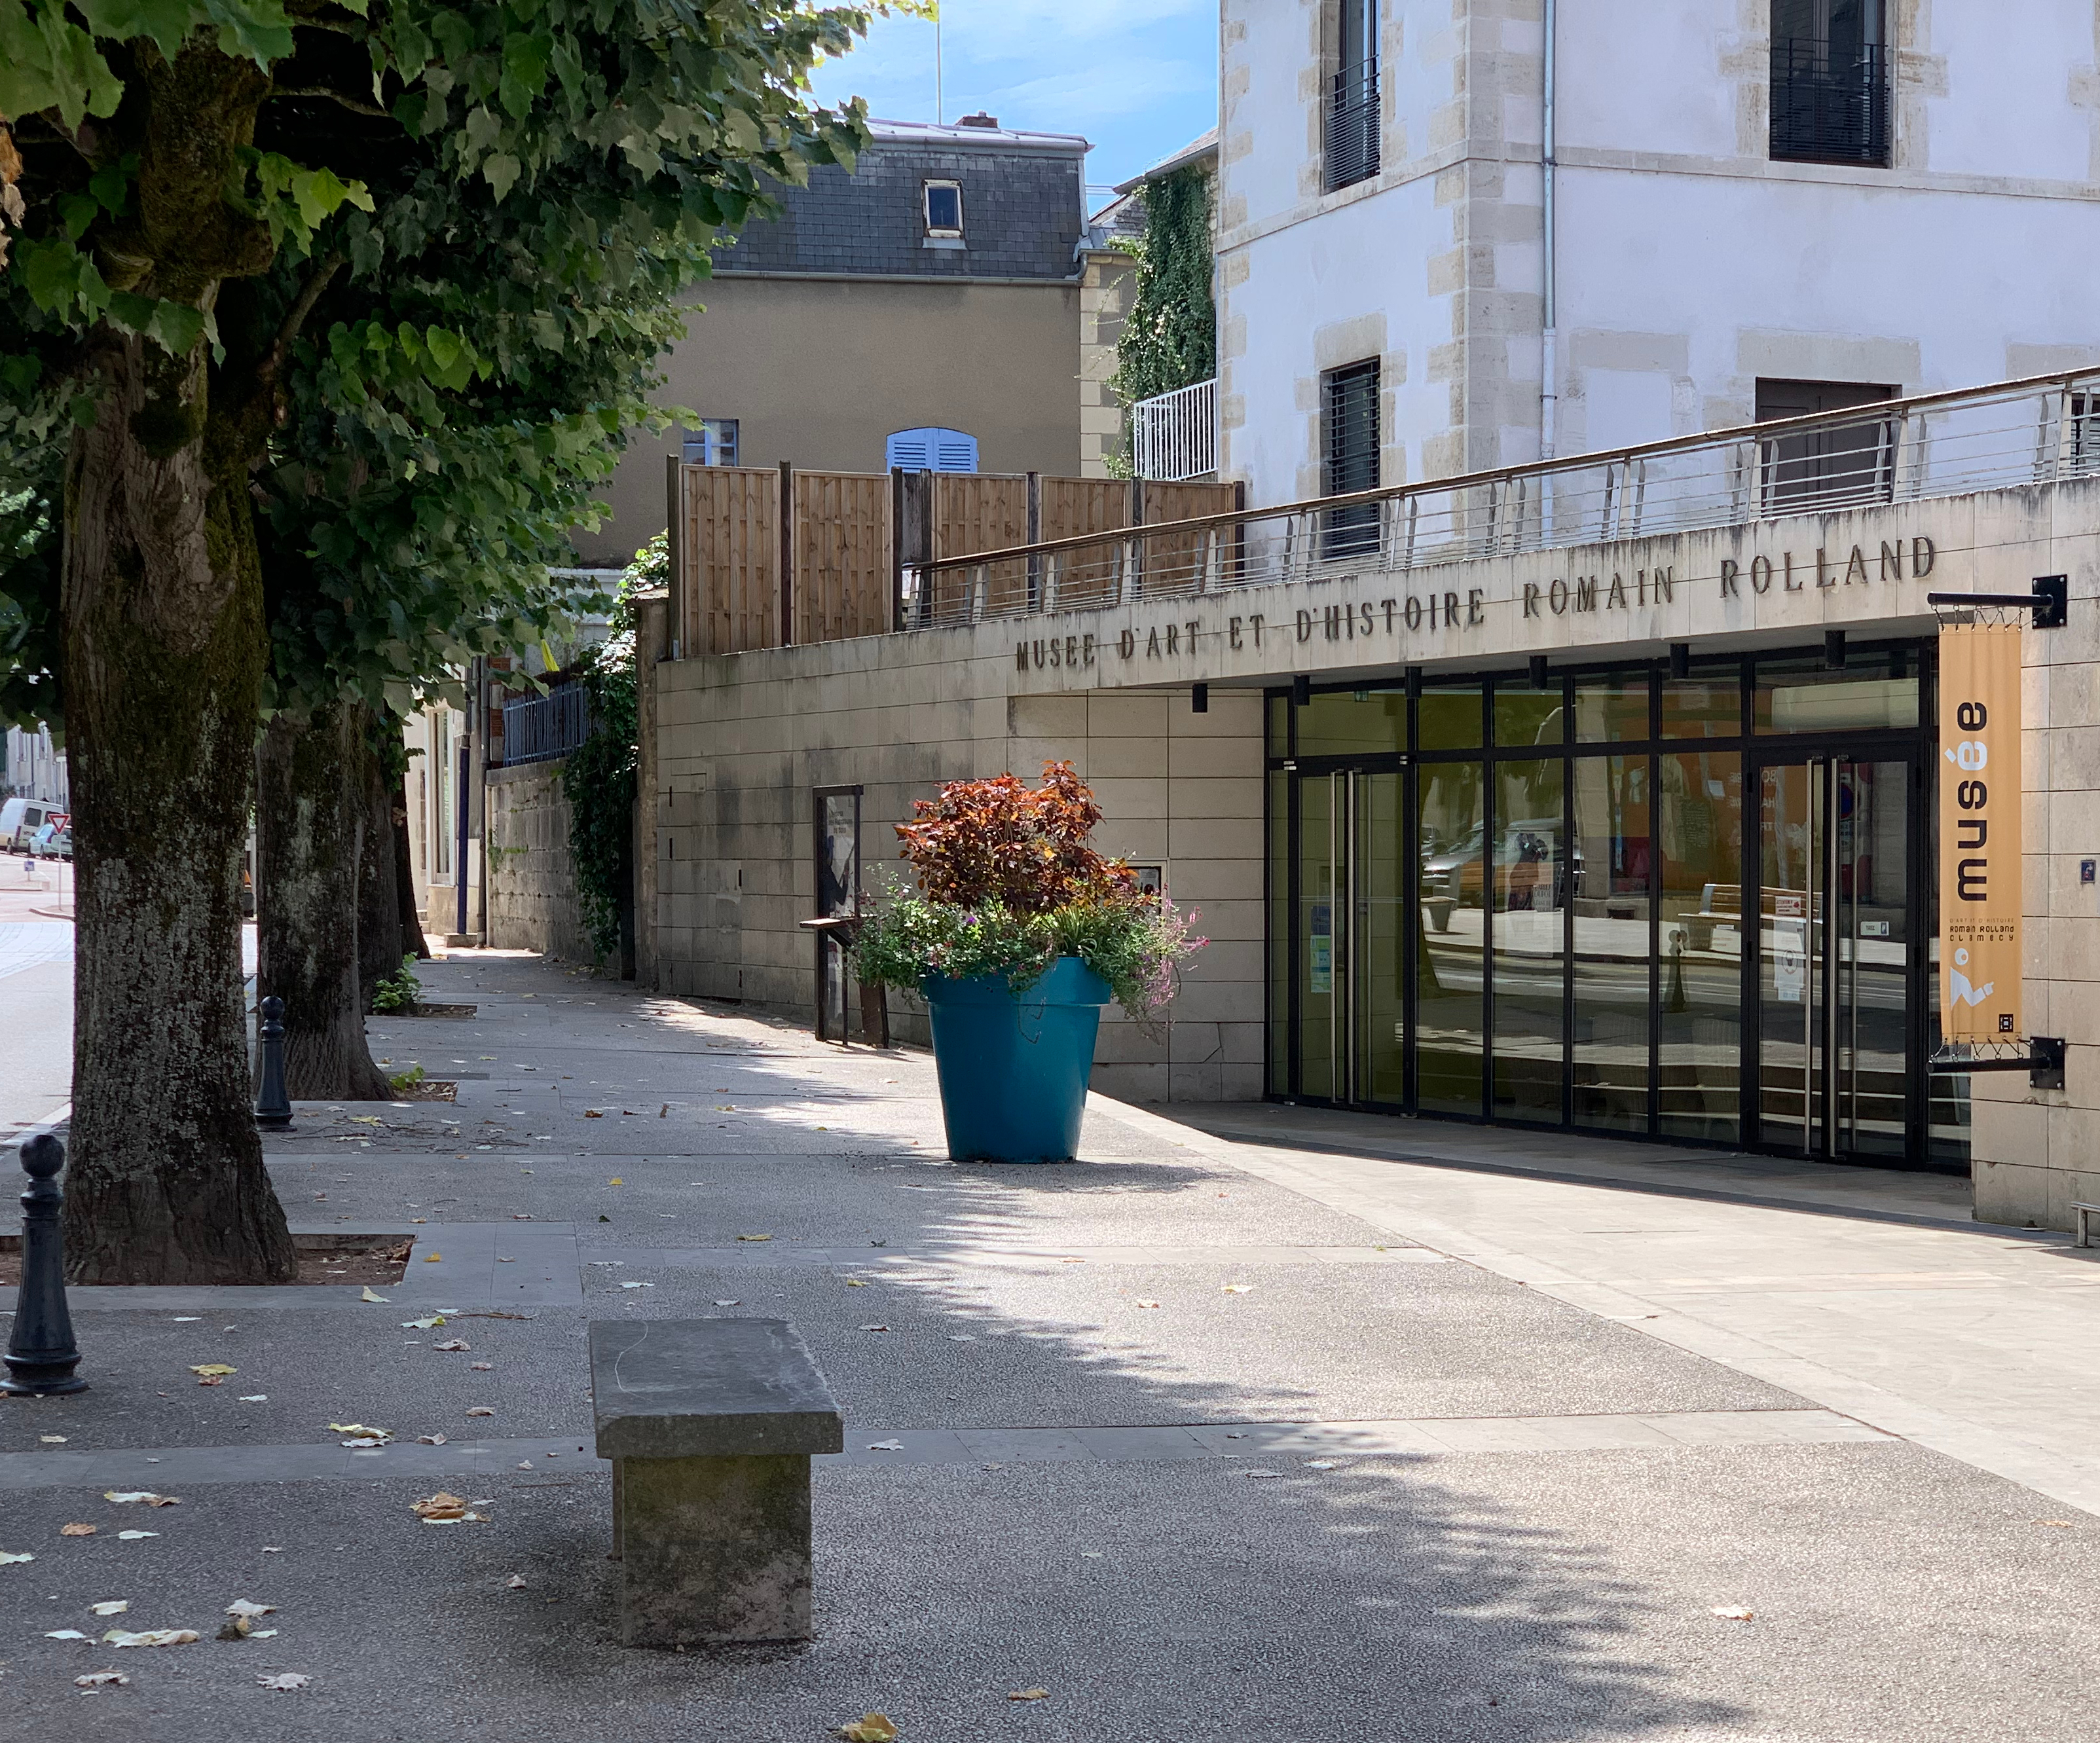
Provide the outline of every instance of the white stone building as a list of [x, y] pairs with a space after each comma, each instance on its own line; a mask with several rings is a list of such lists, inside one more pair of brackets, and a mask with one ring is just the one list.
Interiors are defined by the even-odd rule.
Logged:
[[2100, 250], [2100, 20], [2089, 0], [2026, 0], [2012, 8], [1926, 0], [1686, 0], [1638, 8], [1619, 0], [1222, 0], [1220, 279], [1221, 475], [1245, 480], [1251, 504], [1302, 500], [1348, 482], [1389, 485], [1679, 435], [1868, 398], [1936, 391], [2076, 366], [2100, 358], [2089, 279]]

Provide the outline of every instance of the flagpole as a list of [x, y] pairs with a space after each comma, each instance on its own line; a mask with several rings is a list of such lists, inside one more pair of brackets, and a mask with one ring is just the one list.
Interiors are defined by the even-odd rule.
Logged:
[[933, 16], [935, 27], [937, 108], [936, 117], [937, 125], [945, 125], [945, 113], [942, 66], [941, 13], [937, 1]]

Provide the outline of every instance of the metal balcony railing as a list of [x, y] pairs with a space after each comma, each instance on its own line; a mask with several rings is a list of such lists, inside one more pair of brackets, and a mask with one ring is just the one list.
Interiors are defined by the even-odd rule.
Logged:
[[1889, 160], [1891, 92], [1889, 51], [1886, 45], [1866, 45], [1840, 52], [1815, 38], [1778, 38], [1771, 44], [1770, 152], [1774, 159], [1884, 166]]
[[1330, 192], [1375, 176], [1379, 171], [1380, 99], [1377, 58], [1372, 56], [1335, 73], [1326, 128], [1325, 183]]
[[[1461, 562], [2100, 476], [2100, 369], [1930, 395], [1464, 476], [947, 558], [905, 571], [906, 624], [913, 629], [1056, 611], [1105, 608], [1147, 598], [1215, 593], [1247, 585], [1317, 581], [1352, 572], [1408, 571]], [[1042, 581], [1024, 590], [991, 585], [995, 574], [1024, 568]]]
[[503, 735], [499, 766], [506, 766], [554, 759], [579, 748], [589, 737], [593, 726], [587, 691], [579, 682], [562, 683], [545, 695], [506, 701], [502, 708]]
[[1212, 378], [1134, 403], [1131, 408], [1133, 470], [1139, 479], [1179, 483], [1215, 473], [1217, 465], [1216, 381]]

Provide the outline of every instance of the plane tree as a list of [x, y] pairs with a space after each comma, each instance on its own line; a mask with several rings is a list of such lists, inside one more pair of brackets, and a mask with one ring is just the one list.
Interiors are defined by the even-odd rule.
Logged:
[[[791, 181], [858, 143], [859, 119], [813, 105], [808, 68], [849, 46], [867, 12], [787, 0], [502, 0], [470, 7], [387, 0], [0, 0], [0, 128], [21, 167], [0, 201], [9, 249], [0, 277], [1, 706], [64, 725], [73, 785], [77, 881], [74, 1093], [68, 1210], [68, 1272], [77, 1282], [263, 1282], [293, 1275], [293, 1252], [249, 1114], [237, 887], [264, 704], [331, 706], [329, 672], [429, 669], [428, 638], [457, 635], [464, 621], [435, 596], [416, 612], [416, 545], [359, 545], [404, 514], [435, 549], [448, 501], [468, 544], [482, 534], [461, 497], [412, 487], [483, 440], [483, 471], [530, 450], [560, 470], [563, 443], [612, 445], [626, 407], [616, 398], [477, 437], [468, 426], [511, 394], [546, 409], [528, 384], [589, 331], [617, 284], [667, 294], [690, 252], [748, 210], [767, 177]], [[512, 309], [487, 250], [538, 239], [534, 310]], [[293, 426], [322, 404], [357, 420], [324, 466]], [[420, 430], [419, 378], [460, 421]], [[302, 466], [315, 480], [304, 542], [289, 501]], [[474, 562], [441, 565], [437, 595], [473, 589]], [[334, 635], [355, 660], [307, 662]], [[449, 278], [443, 262], [481, 251], [483, 266]], [[398, 294], [428, 309], [386, 324]]]

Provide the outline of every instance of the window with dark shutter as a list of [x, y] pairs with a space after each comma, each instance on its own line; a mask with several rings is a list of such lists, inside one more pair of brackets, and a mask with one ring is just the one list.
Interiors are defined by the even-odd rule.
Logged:
[[1770, 156], [1776, 160], [1886, 166], [1890, 160], [1891, 92], [1890, 49], [1886, 40], [1884, 0], [1771, 0]]
[[[1891, 478], [1896, 432], [1894, 420], [1884, 417], [1818, 428], [1807, 433], [1762, 441], [1759, 448], [1766, 501], [1775, 508], [1782, 504], [1795, 513], [1836, 510], [1886, 501]], [[1864, 406], [1898, 396], [1900, 388], [1890, 385], [1760, 378], [1756, 384], [1756, 419], [1760, 423]]]
[[1325, 137], [1325, 183], [1330, 192], [1373, 178], [1379, 172], [1379, 104], [1377, 0], [1335, 0], [1339, 11], [1335, 35], [1337, 58], [1328, 108]]
[[[1324, 495], [1346, 495], [1375, 488], [1380, 482], [1379, 363], [1371, 359], [1328, 372], [1322, 377]], [[1324, 558], [1343, 558], [1375, 550], [1378, 542], [1378, 505], [1364, 504], [1325, 511], [1321, 543]]]

